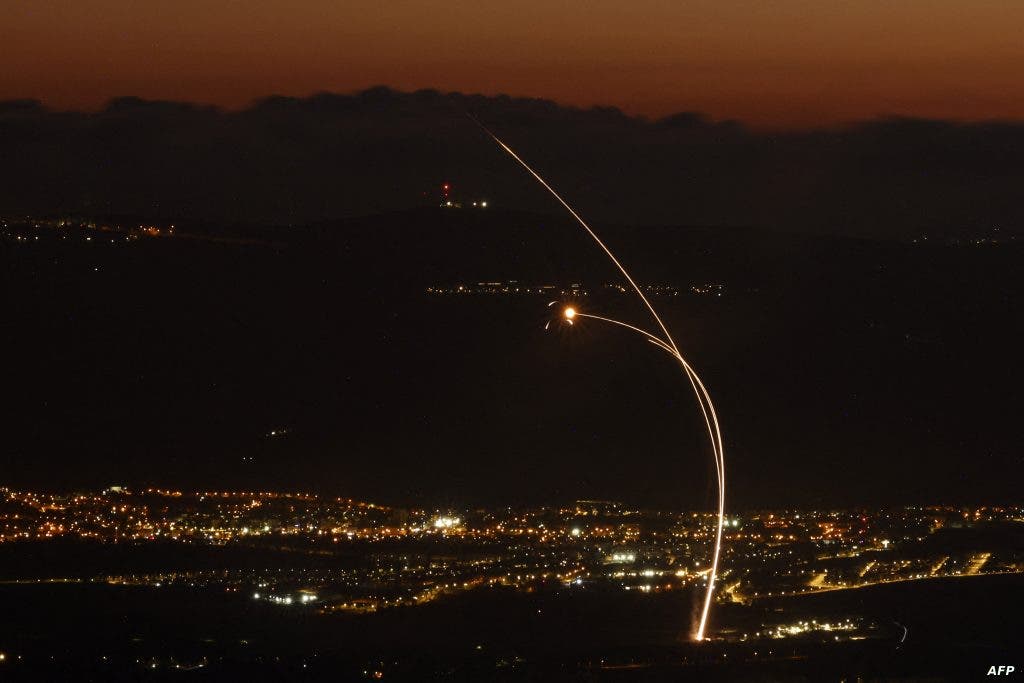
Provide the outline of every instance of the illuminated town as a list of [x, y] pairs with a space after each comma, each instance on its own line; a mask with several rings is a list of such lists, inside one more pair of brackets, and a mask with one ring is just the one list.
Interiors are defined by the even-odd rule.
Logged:
[[[0, 544], [35, 544], [58, 539], [136, 547], [152, 544], [240, 548], [308, 557], [316, 561], [287, 568], [257, 565], [202, 570], [173, 566], [161, 571], [91, 574], [61, 569], [59, 574], [2, 577], [6, 583], [96, 582], [114, 585], [177, 586], [220, 590], [285, 608], [332, 612], [367, 612], [419, 606], [463, 592], [502, 588], [531, 593], [546, 590], [588, 590], [666, 593], [701, 585], [707, 574], [702, 566], [715, 517], [708, 513], [639, 510], [611, 501], [577, 501], [566, 506], [492, 510], [431, 510], [388, 507], [365, 502], [300, 493], [220, 491], [187, 492], [114, 486], [101, 491], [58, 494], [0, 489]], [[955, 532], [1023, 521], [1024, 508], [928, 506], [881, 510], [818, 510], [754, 511], [728, 515], [718, 603], [751, 605], [768, 598], [857, 589], [877, 584], [1024, 572], [1024, 555], [1016, 551], [960, 551], [946, 538]], [[849, 616], [823, 617], [792, 622], [763, 623], [744, 632], [720, 622], [712, 640], [773, 639], [816, 636], [835, 640], [870, 637], [877, 625]]]

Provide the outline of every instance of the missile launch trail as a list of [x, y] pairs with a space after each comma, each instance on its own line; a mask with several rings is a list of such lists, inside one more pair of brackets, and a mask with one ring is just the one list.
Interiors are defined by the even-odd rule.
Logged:
[[588, 318], [620, 326], [640, 334], [649, 341], [674, 357], [681, 365], [698, 399], [711, 442], [714, 455], [719, 491], [718, 515], [713, 559], [700, 622], [694, 637], [697, 641], [703, 640], [712, 599], [720, 555], [722, 530], [724, 526], [724, 467], [722, 443], [718, 418], [709, 394], [698, 374], [678, 350], [669, 345], [666, 341], [634, 325], [606, 317], [581, 312], [574, 309], [566, 309], [564, 315], [567, 322], [571, 322], [575, 318]]
[[625, 327], [641, 334], [650, 341], [671, 354], [681, 365], [693, 388], [704, 417], [715, 461], [718, 487], [718, 515], [712, 563], [699, 624], [694, 635], [694, 640], [703, 641], [713, 596], [721, 550], [721, 542], [724, 524], [725, 482], [724, 450], [718, 418], [709, 394], [701, 379], [680, 352], [667, 327], [651, 303], [623, 265], [587, 223], [547, 182], [514, 151], [485, 126], [473, 117], [468, 116], [490, 137], [517, 162], [561, 204], [604, 252], [622, 274], [643, 303], [665, 337], [659, 337], [634, 326], [611, 319], [582, 313], [573, 309], [565, 309], [563, 319], [571, 325], [575, 317], [595, 319]]

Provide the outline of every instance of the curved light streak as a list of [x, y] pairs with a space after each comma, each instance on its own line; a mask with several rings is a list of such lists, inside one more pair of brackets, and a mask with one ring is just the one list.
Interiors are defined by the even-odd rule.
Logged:
[[713, 558], [700, 623], [694, 637], [698, 641], [703, 640], [716, 580], [721, 548], [721, 538], [724, 525], [724, 454], [719, 423], [715, 409], [709, 393], [696, 371], [677, 349], [673, 348], [665, 341], [643, 329], [625, 322], [597, 315], [574, 311], [573, 318], [588, 318], [616, 325], [638, 333], [650, 342], [668, 353], [680, 363], [697, 397], [712, 446], [715, 462], [719, 491], [718, 516]]
[[709, 409], [713, 412], [713, 406], [709, 395], [696, 372], [680, 353], [658, 337], [640, 328], [625, 322], [601, 316], [574, 311], [573, 316], [593, 319], [617, 325], [638, 333], [642, 335], [650, 342], [668, 353], [680, 362], [697, 396], [715, 453], [716, 474], [719, 480], [720, 486], [724, 486], [720, 461], [720, 434], [717, 430], [717, 417], [713, 418], [714, 428], [712, 424], [712, 419], [709, 415]]
[[707, 424], [716, 466], [719, 493], [717, 530], [711, 569], [699, 625], [694, 637], [698, 641], [703, 640], [716, 580], [724, 522], [725, 478], [724, 473], [724, 451], [716, 413], [703, 383], [679, 351], [667, 327], [643, 292], [623, 265], [586, 222], [547, 182], [514, 151], [478, 120], [468, 115], [478, 126], [515, 160], [561, 204], [600, 247], [629, 283], [645, 306], [664, 335], [664, 339], [617, 321], [606, 320], [634, 329], [672, 354], [682, 365], [696, 393]]

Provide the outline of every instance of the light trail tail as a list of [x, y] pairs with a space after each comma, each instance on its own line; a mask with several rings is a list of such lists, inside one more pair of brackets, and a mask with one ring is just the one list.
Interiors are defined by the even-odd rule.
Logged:
[[725, 480], [724, 451], [718, 418], [709, 394], [703, 383], [690, 364], [684, 359], [665, 324], [653, 306], [624, 266], [580, 215], [531, 167], [512, 149], [472, 115], [467, 114], [478, 126], [517, 162], [561, 204], [598, 245], [622, 274], [641, 300], [664, 335], [663, 339], [633, 326], [610, 319], [589, 316], [629, 328], [640, 333], [675, 357], [681, 364], [694, 390], [704, 416], [715, 461], [718, 489], [718, 517], [712, 564], [699, 625], [694, 636], [696, 641], [704, 640], [707, 621], [713, 597], [721, 548], [721, 542], [724, 524]]

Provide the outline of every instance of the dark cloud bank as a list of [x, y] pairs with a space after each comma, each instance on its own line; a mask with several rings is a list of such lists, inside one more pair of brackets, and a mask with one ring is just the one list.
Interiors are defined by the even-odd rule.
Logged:
[[551, 201], [464, 115], [469, 111], [494, 129], [597, 222], [680, 225], [737, 225], [902, 238], [928, 231], [973, 234], [997, 227], [1015, 233], [1024, 222], [1024, 205], [1019, 195], [1024, 175], [1024, 123], [970, 123], [891, 118], [856, 124], [840, 129], [780, 133], [752, 132], [736, 122], [714, 122], [694, 113], [681, 113], [655, 122], [630, 117], [613, 108], [574, 109], [543, 100], [374, 89], [351, 95], [321, 94], [306, 98], [269, 97], [240, 112], [188, 104], [120, 98], [96, 113], [50, 111], [34, 101], [0, 103], [0, 211], [136, 215], [165, 219], [294, 224], [410, 207], [432, 200], [434, 187], [448, 180], [466, 197], [486, 196], [497, 206], [554, 211]]

